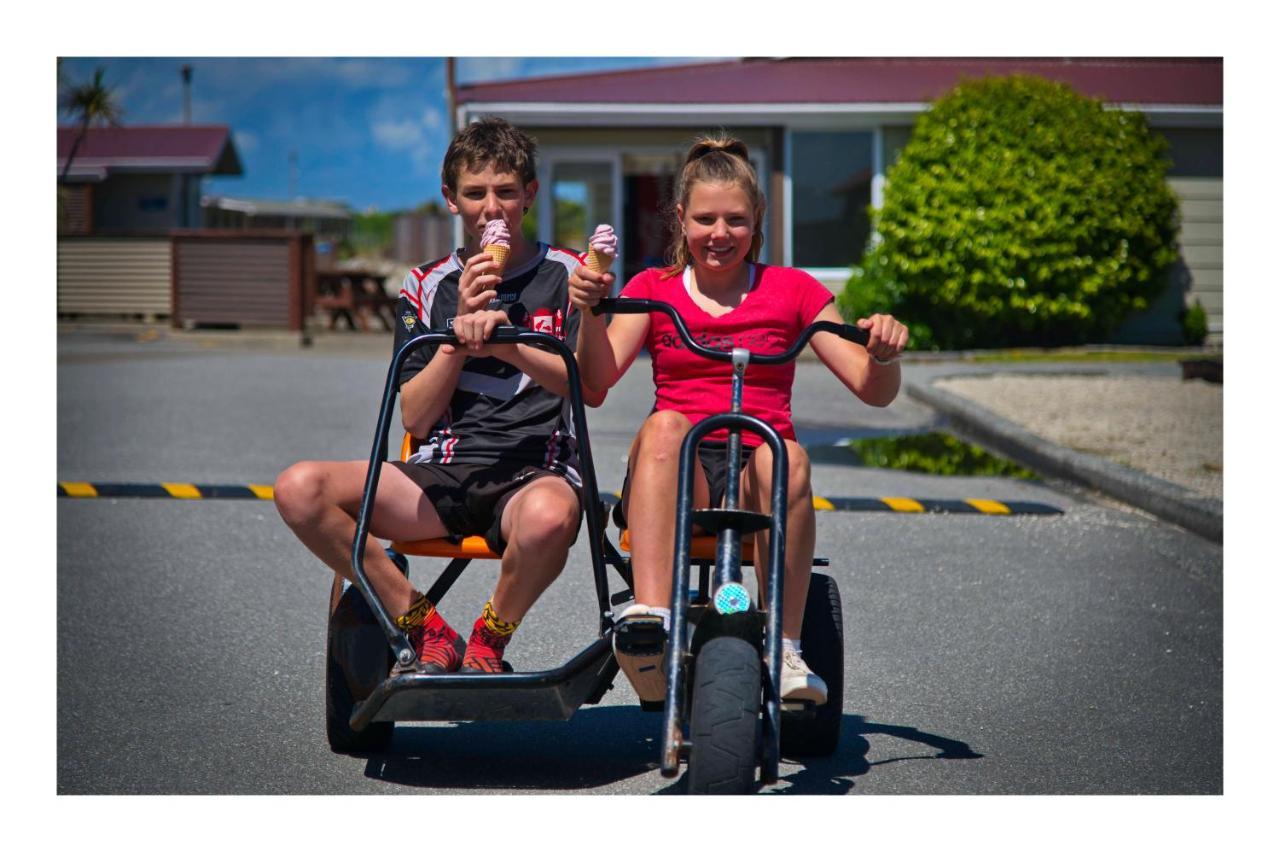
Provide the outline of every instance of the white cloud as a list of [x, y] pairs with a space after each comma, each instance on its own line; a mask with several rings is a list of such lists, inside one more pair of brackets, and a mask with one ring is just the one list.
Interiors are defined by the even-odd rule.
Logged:
[[378, 144], [392, 150], [405, 150], [421, 144], [426, 140], [422, 123], [408, 119], [402, 120], [376, 120], [372, 126], [373, 137]]
[[249, 131], [241, 130], [235, 130], [233, 134], [234, 141], [237, 148], [242, 153], [248, 153], [258, 148], [259, 142], [257, 135]]

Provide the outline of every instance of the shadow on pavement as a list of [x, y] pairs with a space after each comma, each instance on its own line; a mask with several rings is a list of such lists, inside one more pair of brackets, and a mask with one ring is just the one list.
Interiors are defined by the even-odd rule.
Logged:
[[661, 714], [643, 712], [637, 707], [612, 706], [580, 709], [568, 722], [464, 722], [441, 726], [397, 726], [388, 753], [369, 757], [365, 777], [396, 784], [445, 789], [575, 790], [600, 787], [654, 771], [658, 765]]
[[[611, 706], [580, 710], [569, 722], [469, 722], [438, 726], [397, 727], [388, 753], [367, 758], [365, 777], [405, 786], [460, 790], [586, 790], [655, 772], [660, 748], [661, 714], [644, 712], [635, 707]], [[909, 727], [868, 722], [862, 716], [846, 714], [843, 718], [840, 746], [833, 756], [783, 761], [781, 785], [761, 790], [771, 794], [845, 794], [854, 787], [854, 778], [867, 774], [873, 766], [906, 760], [975, 759], [983, 757], [963, 742]], [[897, 757], [868, 763], [868, 734], [884, 734], [939, 750], [934, 755]], [[682, 794], [686, 786], [683, 771], [680, 777], [663, 785], [656, 795]]]
[[[916, 729], [912, 727], [868, 722], [863, 716], [846, 714], [842, 718], [840, 745], [832, 756], [783, 760], [779, 775], [786, 773], [789, 765], [800, 764], [800, 771], [783, 776], [781, 786], [765, 788], [761, 791], [777, 795], [816, 794], [839, 795], [847, 793], [855, 786], [854, 778], [867, 774], [872, 767], [907, 760], [933, 760], [978, 759], [984, 756], [972, 750], [966, 743]], [[884, 734], [903, 740], [919, 743], [939, 750], [937, 754], [898, 757], [872, 762], [865, 760], [871, 745], [865, 737], [870, 734]]]

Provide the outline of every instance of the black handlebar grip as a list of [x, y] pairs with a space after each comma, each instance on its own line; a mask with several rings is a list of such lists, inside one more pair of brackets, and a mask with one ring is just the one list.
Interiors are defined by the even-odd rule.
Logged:
[[869, 341], [869, 331], [852, 325], [844, 325], [840, 334], [841, 337], [854, 343], [865, 346]]
[[592, 313], [598, 315], [602, 313], [619, 314], [629, 314], [649, 313], [652, 309], [649, 305], [647, 300], [622, 299], [610, 297], [604, 297], [592, 309]]

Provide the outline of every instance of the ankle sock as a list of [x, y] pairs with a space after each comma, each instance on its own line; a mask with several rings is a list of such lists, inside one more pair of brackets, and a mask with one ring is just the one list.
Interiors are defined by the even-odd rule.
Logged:
[[800, 640], [783, 637], [782, 644], [782, 649], [784, 653], [789, 650], [795, 653], [796, 655], [801, 656], [801, 644]]
[[480, 619], [486, 629], [495, 635], [507, 637], [511, 636], [519, 625], [519, 621], [510, 622], [500, 619], [492, 605], [491, 599], [486, 603]]
[[420, 626], [432, 620], [437, 614], [434, 606], [423, 594], [414, 592], [416, 596], [406, 612], [394, 620], [401, 630], [407, 631]]
[[670, 629], [671, 612], [669, 608], [663, 607], [649, 607], [650, 614], [661, 616], [663, 623], [663, 628], [669, 635]]

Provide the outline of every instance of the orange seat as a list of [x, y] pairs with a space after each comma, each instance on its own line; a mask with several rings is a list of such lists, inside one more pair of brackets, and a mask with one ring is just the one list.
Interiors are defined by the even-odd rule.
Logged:
[[[447, 558], [484, 559], [501, 559], [500, 555], [491, 550], [482, 536], [470, 536], [457, 543], [445, 537], [412, 541], [392, 541], [391, 546], [395, 551], [407, 555]], [[406, 461], [416, 450], [420, 441], [411, 434], [406, 432], [401, 446], [401, 461]]]
[[[694, 536], [691, 546], [691, 559], [696, 560], [715, 561], [716, 557], [717, 541], [716, 537], [703, 535], [704, 536]], [[741, 544], [741, 559], [745, 562], [753, 562], [754, 547], [752, 538], [744, 538]], [[630, 552], [629, 528], [622, 532], [619, 542], [620, 549], [625, 552]]]

